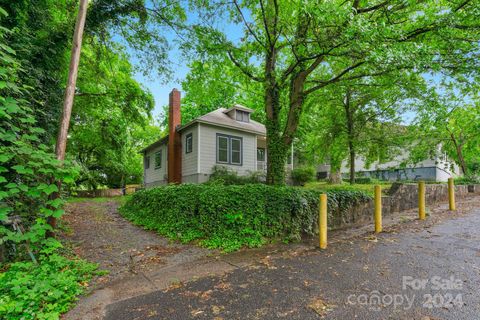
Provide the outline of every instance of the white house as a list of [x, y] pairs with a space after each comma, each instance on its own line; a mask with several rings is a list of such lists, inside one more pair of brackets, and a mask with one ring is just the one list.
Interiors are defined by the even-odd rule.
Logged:
[[266, 169], [266, 130], [264, 125], [253, 120], [250, 116], [253, 110], [240, 105], [235, 105], [227, 109], [221, 108], [197, 118], [185, 125], [181, 125], [180, 94], [179, 90], [173, 89], [170, 94], [169, 111], [169, 134], [142, 150], [144, 157], [144, 187], [150, 187], [170, 183], [201, 183], [208, 180], [214, 166], [219, 165], [225, 166], [234, 170], [240, 175], [245, 175], [257, 171], [262, 171]]
[[[439, 144], [435, 156], [421, 161], [414, 164], [408, 162], [409, 154], [408, 150], [402, 150], [401, 153], [396, 155], [393, 160], [386, 162], [382, 162], [376, 161], [367, 166], [365, 159], [361, 157], [355, 158], [355, 171], [358, 177], [362, 176], [382, 180], [396, 181], [409, 180], [421, 180], [443, 182], [447, 181], [451, 177], [457, 177], [461, 175], [459, 167], [441, 151], [441, 147]], [[329, 165], [321, 165], [317, 167], [317, 177], [324, 178], [328, 176], [330, 169]], [[349, 167], [347, 162], [343, 162], [341, 170], [342, 175], [349, 176]]]

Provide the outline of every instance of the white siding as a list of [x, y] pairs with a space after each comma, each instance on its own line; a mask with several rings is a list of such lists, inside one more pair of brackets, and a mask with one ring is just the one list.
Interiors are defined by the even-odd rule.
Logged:
[[256, 155], [256, 135], [252, 133], [248, 133], [236, 130], [213, 126], [213, 125], [200, 124], [200, 139], [201, 143], [200, 150], [200, 173], [205, 174], [210, 174], [213, 166], [216, 165], [216, 142], [217, 134], [223, 134], [242, 138], [242, 142], [243, 158], [242, 165], [235, 165], [219, 164], [230, 168], [238, 172], [239, 175], [245, 175], [256, 170], [256, 165], [255, 161]]
[[[360, 156], [355, 159], [355, 169], [357, 172], [362, 171], [367, 171], [384, 170], [400, 168], [402, 163], [407, 161], [409, 157], [409, 150], [400, 150], [399, 154], [395, 155], [394, 159], [388, 162], [380, 163], [377, 160], [368, 166], [367, 166], [364, 157]], [[437, 166], [434, 159], [426, 159], [416, 164], [408, 164], [405, 168], [414, 168], [433, 167]], [[349, 160], [345, 160], [342, 164], [341, 173], [349, 173]]]
[[[198, 151], [198, 125], [194, 125], [181, 132], [182, 146], [182, 177], [188, 176], [197, 173]], [[186, 154], [186, 137], [190, 134], [192, 134], [192, 152]]]
[[[144, 169], [144, 174], [145, 182], [144, 180], [145, 185], [153, 184], [154, 183], [159, 184], [166, 183], [167, 163], [167, 143], [157, 147], [147, 152], [146, 156], [150, 156], [150, 165], [148, 169]], [[162, 154], [162, 161], [161, 168], [155, 169], [155, 153], [161, 150]]]

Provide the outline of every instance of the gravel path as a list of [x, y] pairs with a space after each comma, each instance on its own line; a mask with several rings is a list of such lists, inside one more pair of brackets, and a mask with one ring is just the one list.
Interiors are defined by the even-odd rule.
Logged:
[[121, 199], [117, 198], [105, 199], [78, 199], [67, 204], [66, 213], [62, 219], [68, 229], [63, 236], [71, 244], [78, 255], [86, 260], [100, 264], [100, 269], [109, 270], [108, 274], [94, 281], [96, 285], [105, 284], [113, 280], [129, 275], [149, 272], [167, 266], [193, 260], [207, 255], [210, 251], [191, 245], [183, 245], [171, 242], [153, 232], [144, 230], [132, 224], [118, 214], [118, 209]]

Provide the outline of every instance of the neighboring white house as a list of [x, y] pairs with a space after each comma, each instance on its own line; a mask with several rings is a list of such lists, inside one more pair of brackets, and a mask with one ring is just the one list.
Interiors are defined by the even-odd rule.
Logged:
[[266, 167], [266, 130], [264, 125], [251, 119], [250, 116], [253, 110], [240, 105], [235, 105], [229, 109], [221, 108], [197, 118], [181, 127], [180, 98], [180, 92], [175, 89], [170, 93], [169, 118], [169, 135], [159, 140], [142, 150], [144, 157], [144, 187], [150, 187], [170, 183], [201, 183], [208, 180], [214, 166], [219, 165], [232, 169], [240, 175], [245, 175], [257, 171], [264, 171]]
[[[436, 154], [433, 158], [423, 160], [415, 164], [408, 164], [409, 153], [406, 149], [400, 154], [396, 155], [392, 161], [381, 163], [377, 161], [367, 166], [364, 158], [358, 157], [355, 161], [355, 171], [358, 177], [370, 177], [375, 179], [395, 181], [408, 180], [421, 180], [442, 182], [446, 181], [451, 177], [458, 177], [460, 174], [460, 168], [442, 152], [440, 146], [438, 146]], [[321, 165], [317, 167], [317, 177], [322, 178], [328, 177], [330, 169], [330, 165]], [[349, 176], [349, 167], [347, 162], [343, 162], [341, 169], [342, 176]]]

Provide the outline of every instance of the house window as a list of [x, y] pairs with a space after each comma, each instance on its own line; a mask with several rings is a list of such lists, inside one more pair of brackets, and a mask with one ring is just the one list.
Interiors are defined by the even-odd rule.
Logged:
[[237, 165], [242, 165], [242, 158], [243, 160], [242, 154], [243, 150], [242, 149], [242, 137], [237, 137], [225, 135], [217, 134], [217, 163], [221, 163]]
[[161, 150], [155, 153], [155, 159], [154, 157], [155, 163], [155, 169], [161, 168], [162, 160], [162, 152]]
[[193, 149], [193, 142], [192, 133], [190, 133], [186, 135], [186, 139], [185, 146], [186, 153], [191, 153]]
[[217, 138], [217, 162], [222, 163], [228, 163], [229, 161], [228, 157], [229, 143], [229, 138], [226, 136], [222, 136], [218, 135]]
[[145, 169], [149, 169], [150, 165], [150, 156], [146, 156], [144, 159], [144, 167]]
[[231, 144], [231, 163], [234, 164], [241, 165], [241, 159], [242, 145], [241, 147], [242, 142], [240, 138], [236, 138], [232, 137], [230, 138]]
[[257, 161], [261, 161], [264, 162], [265, 160], [265, 148], [257, 148]]
[[249, 113], [244, 111], [238, 110], [236, 110], [236, 120], [238, 121], [245, 122], [249, 122]]

